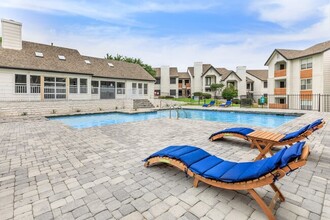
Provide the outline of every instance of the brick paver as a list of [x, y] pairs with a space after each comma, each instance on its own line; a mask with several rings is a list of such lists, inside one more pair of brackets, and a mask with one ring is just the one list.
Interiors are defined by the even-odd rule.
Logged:
[[[189, 144], [198, 146], [217, 156], [234, 161], [250, 161], [258, 155], [258, 150], [249, 148], [249, 143], [238, 139], [228, 139], [224, 141], [209, 142], [208, 138], [210, 134], [221, 129], [238, 125], [185, 119], [176, 120], [167, 118], [84, 129], [73, 129], [61, 123], [38, 118], [24, 119], [16, 118], [16, 120], [4, 119], [0, 125], [0, 219], [7, 219], [122, 219], [266, 219], [261, 210], [246, 192], [219, 189], [202, 184], [197, 188], [192, 187], [192, 179], [180, 171], [165, 165], [145, 168], [141, 160], [156, 151], [169, 145]], [[307, 141], [312, 150], [307, 165], [279, 181], [278, 186], [286, 197], [286, 201], [276, 206], [276, 218], [281, 219], [330, 219], [330, 146], [330, 127], [326, 124], [324, 128], [314, 133]], [[319, 118], [329, 119], [330, 113], [310, 112], [275, 129], [265, 129], [282, 132], [292, 131], [307, 123]], [[268, 202], [273, 193], [268, 186], [257, 190]]]

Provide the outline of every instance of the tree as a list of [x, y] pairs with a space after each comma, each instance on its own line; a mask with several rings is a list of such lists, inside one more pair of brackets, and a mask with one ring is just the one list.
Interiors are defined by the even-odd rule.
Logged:
[[156, 71], [150, 65], [143, 63], [143, 62], [140, 58], [136, 58], [124, 56], [118, 54], [115, 56], [114, 56], [110, 54], [106, 54], [106, 57], [104, 58], [111, 60], [123, 61], [125, 62], [137, 64], [144, 68], [151, 76], [155, 77], [156, 75]]
[[221, 91], [224, 86], [224, 84], [223, 83], [217, 84], [218, 83], [214, 83], [210, 85], [211, 92], [212, 90], [214, 93], [214, 97], [215, 97], [218, 90], [220, 90]]
[[238, 96], [238, 92], [233, 85], [229, 85], [229, 86], [225, 88], [222, 92], [222, 97], [228, 100], [232, 100], [231, 99]]

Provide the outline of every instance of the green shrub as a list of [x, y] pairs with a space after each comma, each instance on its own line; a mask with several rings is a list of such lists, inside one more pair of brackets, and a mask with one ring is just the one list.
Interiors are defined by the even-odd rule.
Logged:
[[193, 95], [195, 96], [199, 96], [199, 97], [203, 96], [203, 93], [201, 92], [194, 92]]
[[205, 99], [210, 99], [211, 98], [211, 94], [207, 93], [202, 93], [202, 95], [204, 98]]
[[230, 86], [225, 88], [222, 92], [222, 97], [226, 99], [227, 100], [232, 100], [233, 98], [238, 96], [238, 92], [231, 84]]
[[[264, 104], [267, 104], [268, 102], [268, 100], [265, 96], [264, 100]], [[261, 98], [258, 99], [258, 104], [261, 105], [262, 105], [261, 100]]]
[[232, 100], [233, 104], [240, 104], [241, 102], [241, 100], [236, 98], [237, 99], [234, 99]]
[[173, 99], [175, 97], [173, 96], [159, 96], [160, 99]]

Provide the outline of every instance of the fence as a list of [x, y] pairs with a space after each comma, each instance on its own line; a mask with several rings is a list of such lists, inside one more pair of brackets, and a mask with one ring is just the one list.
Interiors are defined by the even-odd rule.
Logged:
[[[241, 101], [241, 107], [252, 107], [266, 108], [281, 109], [304, 110], [320, 111], [325, 112], [330, 112], [330, 94], [300, 94], [278, 95], [271, 94], [265, 95], [252, 94], [248, 94], [248, 95], [240, 97]], [[264, 102], [263, 104], [260, 97], [264, 97]]]

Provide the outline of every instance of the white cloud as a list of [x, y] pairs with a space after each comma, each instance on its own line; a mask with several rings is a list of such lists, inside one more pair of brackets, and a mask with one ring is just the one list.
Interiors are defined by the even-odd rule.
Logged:
[[289, 27], [299, 22], [308, 20], [309, 18], [318, 16], [323, 6], [330, 2], [327, 0], [289, 0], [291, 1], [285, 0], [270, 0], [266, 1], [254, 0], [250, 6], [250, 10], [258, 13], [260, 19], [264, 21], [272, 22], [284, 27]]

